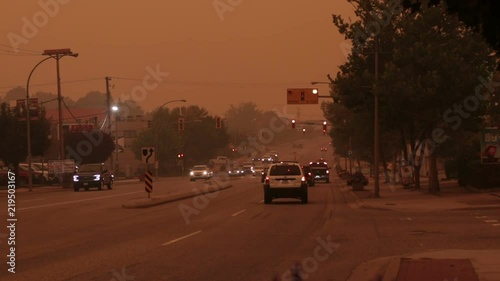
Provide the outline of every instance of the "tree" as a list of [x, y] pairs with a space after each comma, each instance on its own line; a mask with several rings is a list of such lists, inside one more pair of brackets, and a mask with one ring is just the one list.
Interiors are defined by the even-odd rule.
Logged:
[[[445, 0], [447, 12], [451, 15], [457, 15], [460, 20], [467, 26], [473, 28], [475, 32], [480, 33], [492, 48], [496, 50], [498, 56], [500, 53], [500, 21], [496, 20], [500, 17], [500, 2], [495, 0], [474, 0], [470, 1], [450, 0]], [[411, 11], [416, 12], [429, 5], [439, 5], [441, 1], [439, 0], [403, 0], [403, 6], [407, 9], [411, 9]]]
[[[345, 107], [354, 112], [373, 112], [373, 97], [375, 93], [379, 96], [381, 144], [400, 135], [403, 150], [407, 143], [411, 143], [413, 159], [419, 158], [415, 152], [421, 151], [419, 145], [425, 144], [431, 155], [430, 162], [431, 178], [429, 189], [434, 191], [439, 189], [435, 157], [440, 148], [436, 144], [432, 147], [427, 140], [431, 139], [443, 130], [470, 122], [478, 124], [478, 119], [471, 118], [465, 122], [456, 119], [456, 112], [451, 116], [449, 109], [453, 110], [455, 104], [462, 105], [467, 98], [473, 99], [476, 86], [480, 85], [479, 77], [489, 81], [494, 67], [494, 59], [489, 56], [491, 50], [480, 36], [464, 25], [455, 17], [449, 16], [442, 6], [436, 6], [413, 13], [394, 7], [384, 1], [350, 0], [355, 6], [355, 10], [359, 20], [349, 24], [339, 16], [334, 16], [334, 23], [342, 34], [353, 41], [353, 48], [346, 63], [340, 67], [340, 72], [334, 81], [335, 89]], [[476, 109], [475, 100], [471, 100], [474, 104], [474, 115], [480, 116], [484, 107], [481, 101]], [[378, 52], [379, 62], [377, 66], [379, 75], [376, 81], [374, 73], [375, 66], [374, 51]], [[421, 161], [413, 161], [418, 171]], [[374, 24], [378, 24], [379, 29], [369, 30]], [[325, 116], [332, 116], [336, 113], [326, 112]], [[452, 122], [445, 117], [454, 117]]]
[[70, 159], [74, 159], [77, 165], [92, 163], [103, 163], [110, 157], [115, 149], [115, 142], [113, 137], [109, 134], [97, 129], [91, 131], [69, 132], [64, 135], [66, 155]]
[[[0, 158], [6, 165], [12, 165], [17, 168], [18, 164], [27, 158], [27, 125], [24, 111], [22, 113], [19, 108], [12, 108], [6, 103], [2, 103], [0, 106], [0, 131], [2, 132], [2, 136], [0, 139]], [[38, 117], [32, 117], [30, 122], [31, 144], [31, 148], [32, 156], [43, 156], [50, 145], [50, 141], [49, 137], [50, 133], [50, 124], [45, 115], [45, 111], [41, 110], [38, 114]]]
[[[483, 93], [476, 93], [476, 87], [481, 84], [481, 79], [490, 80], [496, 66], [494, 58], [489, 56], [492, 52], [488, 45], [479, 35], [459, 21], [457, 17], [448, 15], [443, 6], [434, 6], [413, 14], [407, 11], [398, 23], [398, 32], [394, 38], [394, 46], [392, 60], [387, 64], [380, 86], [385, 95], [385, 99], [394, 102], [411, 103], [411, 108], [406, 109], [411, 115], [416, 128], [420, 131], [418, 140], [421, 145], [425, 145], [429, 155], [429, 191], [434, 192], [439, 191], [439, 185], [436, 162], [436, 151], [449, 137], [444, 130], [456, 130], [471, 116], [481, 116], [484, 109]], [[470, 112], [461, 113], [465, 109]]]
[[[206, 109], [198, 106], [191, 106], [187, 107], [178, 107], [171, 110], [164, 108], [159, 109], [153, 112], [151, 116], [151, 128], [140, 132], [133, 144], [133, 150], [137, 159], [140, 159], [141, 147], [152, 146], [157, 146], [157, 159], [159, 162], [159, 174], [171, 173], [179, 170], [180, 164], [186, 167], [196, 164], [207, 163], [209, 159], [214, 158], [217, 154], [228, 150], [229, 136], [226, 128], [217, 129], [215, 125], [215, 117], [209, 115]], [[183, 118], [184, 130], [178, 130], [178, 123], [179, 118]], [[184, 154], [183, 164], [178, 162], [177, 155], [181, 153]]]

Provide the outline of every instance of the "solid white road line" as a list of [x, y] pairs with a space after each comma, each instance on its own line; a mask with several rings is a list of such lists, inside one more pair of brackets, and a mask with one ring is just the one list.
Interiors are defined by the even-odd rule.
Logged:
[[246, 211], [246, 209], [244, 209], [231, 215], [233, 217], [238, 215]]
[[500, 224], [491, 224], [496, 227], [496, 226], [500, 226]]
[[95, 198], [84, 199], [71, 201], [55, 203], [51, 204], [42, 205], [29, 207], [23, 208], [19, 208], [16, 210], [24, 210], [40, 208], [46, 207], [50, 207], [60, 205], [70, 204], [75, 203], [98, 200], [102, 199], [115, 197], [124, 196], [137, 193], [144, 193], [144, 191], [138, 191], [134, 192], [131, 192], [122, 194], [112, 195]]
[[492, 219], [490, 220], [482, 220], [486, 223], [496, 223], [499, 221]]
[[197, 231], [187, 235], [181, 237], [170, 241], [163, 244], [162, 244], [163, 246], [171, 244], [187, 238], [193, 236], [202, 232], [201, 230], [199, 231]]

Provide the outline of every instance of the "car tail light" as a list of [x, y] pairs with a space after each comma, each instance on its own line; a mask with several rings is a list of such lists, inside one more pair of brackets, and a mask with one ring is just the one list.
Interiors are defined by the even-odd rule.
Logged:
[[265, 179], [265, 184], [269, 184], [269, 178], [267, 175]]
[[305, 182], [306, 180], [304, 176], [302, 176], [301, 179], [302, 182]]

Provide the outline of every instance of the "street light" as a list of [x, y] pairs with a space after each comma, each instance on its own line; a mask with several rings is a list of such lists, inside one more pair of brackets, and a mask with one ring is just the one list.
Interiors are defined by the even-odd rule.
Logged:
[[115, 105], [111, 107], [111, 108], [114, 113], [115, 118], [115, 158], [111, 157], [112, 161], [112, 166], [114, 170], [115, 175], [116, 174], [118, 169], [117, 170], [118, 162], [118, 118], [117, 114], [119, 109], [118, 106]]
[[63, 57], [67, 56], [78, 57], [79, 53], [74, 53], [68, 48], [63, 49], [56, 49], [44, 50], [43, 55], [49, 56], [49, 58], [54, 58], [56, 61], [57, 82], [58, 110], [59, 119], [58, 124], [58, 130], [59, 152], [59, 160], [64, 159], [64, 143], [63, 139], [62, 110], [61, 82], [60, 73], [59, 60]]
[[[155, 135], [155, 148], [156, 154], [158, 157], [159, 153], [159, 131], [157, 128]], [[175, 102], [184, 102], [184, 103], [188, 100], [184, 99], [178, 99], [176, 100], [171, 100], [166, 102], [160, 106], [159, 107], [157, 110], [158, 112], [166, 105]], [[156, 160], [155, 167], [154, 165], [155, 171], [155, 177], [158, 178], [159, 162], [159, 156]]]
[[31, 77], [36, 68], [41, 64], [47, 60], [51, 58], [52, 57], [47, 57], [49, 58], [45, 58], [36, 64], [31, 71], [27, 79], [26, 90], [26, 107], [25, 105], [26, 111], [27, 133], [27, 148], [28, 176], [28, 183], [29, 191], [32, 191], [32, 176], [31, 165], [32, 161], [31, 150], [31, 135], [30, 114], [30, 105], [29, 101], [30, 97], [29, 92], [29, 85]]
[[[310, 85], [325, 84], [330, 85], [330, 87], [334, 84], [331, 82], [315, 81], [314, 81], [310, 83], [312, 84]], [[334, 98], [330, 95], [318, 95], [319, 98]], [[317, 89], [316, 92], [317, 94]]]

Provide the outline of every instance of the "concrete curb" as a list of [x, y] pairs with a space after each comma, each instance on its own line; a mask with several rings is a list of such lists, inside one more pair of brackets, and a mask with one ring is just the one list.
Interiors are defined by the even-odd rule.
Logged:
[[219, 185], [217, 189], [205, 190], [198, 193], [189, 192], [181, 194], [174, 195], [170, 198], [168, 194], [164, 196], [160, 197], [133, 199], [129, 201], [122, 204], [122, 207], [130, 209], [135, 208], [147, 208], [169, 203], [186, 199], [195, 197], [201, 195], [216, 192], [227, 189], [232, 187], [232, 184], [230, 182], [226, 182], [220, 185]]

